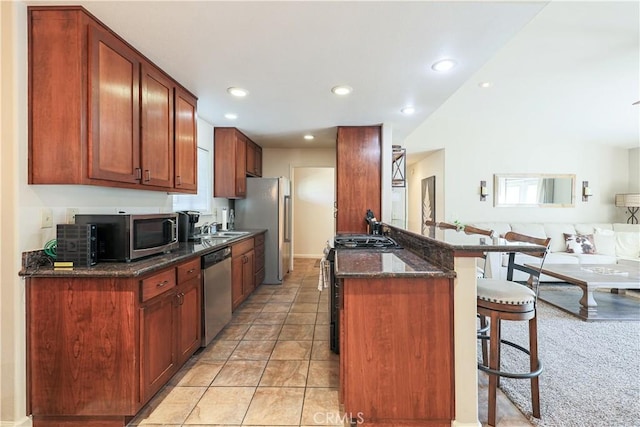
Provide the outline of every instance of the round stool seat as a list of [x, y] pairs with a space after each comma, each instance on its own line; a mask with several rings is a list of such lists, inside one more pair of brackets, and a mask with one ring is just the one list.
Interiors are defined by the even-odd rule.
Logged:
[[517, 305], [521, 305], [534, 303], [536, 295], [533, 290], [526, 286], [512, 281], [492, 279], [477, 279], [477, 297], [479, 299], [494, 303]]

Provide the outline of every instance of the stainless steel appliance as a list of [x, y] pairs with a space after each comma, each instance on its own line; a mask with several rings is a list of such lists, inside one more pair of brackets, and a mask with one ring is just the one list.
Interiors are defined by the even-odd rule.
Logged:
[[246, 197], [235, 201], [235, 228], [240, 229], [267, 229], [265, 240], [265, 284], [280, 284], [285, 276], [289, 271], [292, 257], [291, 238], [291, 198], [290, 181], [284, 177], [276, 178], [247, 178]]
[[129, 261], [156, 254], [168, 252], [179, 247], [177, 221], [177, 213], [166, 213], [162, 214], [77, 214], [74, 222], [81, 225], [96, 224], [97, 228], [97, 261]]
[[195, 235], [195, 226], [198, 221], [200, 216], [200, 212], [194, 211], [177, 211], [178, 219], [178, 231], [179, 241], [184, 242], [189, 240], [193, 240]]
[[202, 256], [201, 260], [201, 264], [204, 274], [203, 294], [202, 331], [202, 339], [201, 346], [206, 347], [226, 324], [230, 322], [232, 315], [231, 270], [231, 250], [228, 246], [224, 248]]
[[330, 348], [335, 353], [339, 353], [339, 348], [340, 324], [339, 320], [340, 294], [340, 281], [336, 280], [335, 275], [335, 249], [350, 249], [385, 250], [400, 249], [401, 247], [390, 237], [381, 235], [361, 234], [338, 234], [332, 240], [328, 241], [325, 250], [325, 255], [328, 266], [328, 289], [330, 293], [329, 299], [330, 337]]

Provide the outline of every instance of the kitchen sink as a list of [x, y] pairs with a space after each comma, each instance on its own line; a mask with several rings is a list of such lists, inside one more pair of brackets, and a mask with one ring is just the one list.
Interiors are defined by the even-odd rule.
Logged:
[[220, 231], [213, 234], [211, 235], [214, 237], [236, 237], [248, 234], [250, 233], [247, 231]]

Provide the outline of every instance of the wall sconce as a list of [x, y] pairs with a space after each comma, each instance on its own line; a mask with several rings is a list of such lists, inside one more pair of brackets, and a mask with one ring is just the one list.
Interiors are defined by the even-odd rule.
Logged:
[[593, 196], [592, 190], [589, 186], [588, 181], [583, 181], [582, 184], [582, 201], [587, 202], [589, 197]]
[[486, 181], [480, 181], [480, 201], [486, 201], [486, 199], [489, 193], [488, 194], [488, 189], [486, 183]]

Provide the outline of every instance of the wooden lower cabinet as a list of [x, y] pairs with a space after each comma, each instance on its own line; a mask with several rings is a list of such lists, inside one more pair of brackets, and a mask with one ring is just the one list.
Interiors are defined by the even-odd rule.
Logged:
[[254, 239], [255, 243], [254, 250], [254, 263], [255, 277], [254, 284], [256, 288], [263, 283], [265, 276], [265, 233], [261, 233], [263, 234], [256, 235]]
[[344, 405], [344, 412], [360, 424], [387, 426], [450, 426], [454, 416], [453, 311], [452, 281], [445, 278], [388, 278], [343, 278], [341, 289], [341, 308], [340, 375], [340, 397]]
[[254, 254], [254, 239], [253, 237], [231, 245], [232, 257], [232, 309], [236, 309], [255, 289], [254, 279], [255, 281]]
[[30, 277], [26, 278], [27, 350], [27, 408], [35, 427], [78, 426], [102, 427], [125, 426], [142, 407], [178, 370], [199, 347], [201, 330], [200, 320], [202, 293], [200, 257], [179, 264], [141, 278], [95, 277]]

